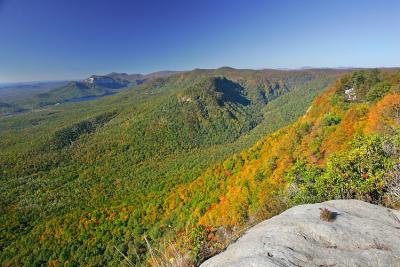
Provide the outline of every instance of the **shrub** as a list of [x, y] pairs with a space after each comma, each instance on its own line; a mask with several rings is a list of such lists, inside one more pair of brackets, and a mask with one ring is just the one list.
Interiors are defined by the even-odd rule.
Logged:
[[390, 85], [387, 83], [378, 83], [369, 90], [366, 96], [367, 101], [373, 102], [382, 98], [388, 93], [390, 89]]
[[385, 180], [387, 188], [387, 195], [389, 199], [391, 205], [396, 205], [400, 204], [400, 164], [397, 164], [392, 170], [388, 171], [385, 175]]
[[325, 172], [317, 182], [316, 185], [318, 193], [326, 199], [332, 199], [343, 198], [341, 199], [355, 198], [364, 200], [375, 203], [380, 203], [382, 195], [383, 185], [383, 175], [388, 164], [386, 155], [383, 149], [383, 139], [375, 134], [367, 137], [356, 137], [352, 143], [349, 151], [335, 154], [329, 158]]
[[358, 136], [352, 142], [348, 151], [341, 152], [334, 154], [328, 158], [326, 167], [322, 168], [306, 162], [302, 160], [298, 160], [286, 174], [285, 179], [290, 185], [287, 192], [289, 196], [291, 205], [318, 202], [334, 199], [359, 199], [373, 203], [382, 204], [385, 194], [389, 197], [392, 202], [398, 202], [399, 179], [400, 167], [398, 165], [398, 135], [391, 137], [383, 137], [376, 135], [371, 135], [367, 136]]
[[333, 212], [326, 208], [320, 208], [320, 218], [321, 220], [331, 222], [336, 219], [337, 213], [335, 212]]
[[337, 115], [332, 113], [328, 113], [324, 118], [324, 125], [327, 126], [336, 125], [340, 123], [341, 121], [341, 117]]

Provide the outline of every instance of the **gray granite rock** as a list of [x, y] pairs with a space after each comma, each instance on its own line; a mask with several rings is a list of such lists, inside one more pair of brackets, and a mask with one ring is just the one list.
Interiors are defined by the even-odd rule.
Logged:
[[[251, 228], [239, 239], [225, 251], [213, 257], [202, 264], [203, 267], [220, 266], [330, 266], [400, 266], [400, 212], [390, 209], [355, 200], [335, 200], [322, 203], [296, 206], [282, 213]], [[336, 219], [331, 222], [320, 220], [320, 208], [325, 208], [337, 213]]]

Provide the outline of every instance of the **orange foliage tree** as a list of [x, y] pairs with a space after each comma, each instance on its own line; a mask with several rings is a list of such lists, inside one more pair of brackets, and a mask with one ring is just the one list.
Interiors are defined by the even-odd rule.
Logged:
[[382, 133], [389, 133], [393, 131], [395, 127], [400, 125], [400, 94], [390, 94], [387, 95], [373, 107], [371, 109], [368, 115], [367, 127], [366, 132], [369, 133], [373, 132]]

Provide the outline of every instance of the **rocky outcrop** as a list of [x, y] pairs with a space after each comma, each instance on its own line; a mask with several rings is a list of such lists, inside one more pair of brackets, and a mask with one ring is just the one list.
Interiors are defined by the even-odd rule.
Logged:
[[[356, 200], [335, 200], [322, 203], [296, 206], [282, 213], [251, 228], [235, 243], [229, 246], [227, 250], [203, 263], [202, 267], [221, 266], [364, 266], [400, 266], [400, 212], [390, 209]], [[320, 218], [321, 211], [325, 208], [333, 212], [333, 220], [324, 220]]]
[[115, 89], [127, 86], [129, 82], [127, 81], [118, 81], [113, 79], [113, 78], [107, 76], [103, 76], [93, 75], [83, 81], [85, 84], [89, 86], [94, 86], [111, 88]]
[[353, 101], [357, 100], [356, 93], [354, 88], [350, 88], [350, 89], [345, 90], [346, 99], [349, 101]]

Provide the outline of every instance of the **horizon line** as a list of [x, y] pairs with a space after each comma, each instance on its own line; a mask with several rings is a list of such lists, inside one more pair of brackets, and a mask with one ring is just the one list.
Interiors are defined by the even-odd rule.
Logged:
[[[272, 68], [268, 67], [264, 68], [239, 68], [227, 66], [222, 66], [217, 68], [194, 68], [190, 70], [158, 70], [149, 72], [145, 72], [141, 73], [137, 72], [130, 73], [126, 72], [120, 72], [114, 71], [103, 74], [92, 74], [90, 75], [106, 76], [112, 73], [132, 75], [148, 75], [153, 74], [159, 72], [169, 72], [167, 71], [176, 72], [188, 72], [198, 70], [216, 70], [226, 68], [237, 70], [245, 70], [262, 71], [269, 70], [288, 71], [311, 70], [331, 69], [332, 70], [368, 69], [396, 69], [400, 68], [400, 66], [394, 66], [386, 67], [388, 66], [382, 67], [384, 66], [376, 67], [360, 67], [350, 66], [328, 67], [319, 67], [307, 66], [291, 68], [285, 67], [280, 67]], [[85, 79], [89, 77], [84, 77], [80, 78], [53, 79], [47, 80], [48, 79], [39, 80], [32, 80], [10, 81], [0, 81], [0, 85], [4, 86], [11, 85], [23, 84], [42, 83], [61, 82], [76, 81], [80, 81]]]

